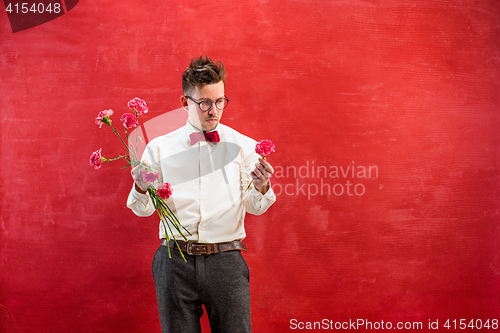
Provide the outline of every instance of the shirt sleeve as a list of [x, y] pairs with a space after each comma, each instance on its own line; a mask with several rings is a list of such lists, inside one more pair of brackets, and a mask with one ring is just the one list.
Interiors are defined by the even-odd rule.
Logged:
[[134, 185], [131, 190], [128, 197], [127, 203], [127, 207], [131, 209], [136, 215], [144, 217], [149, 216], [153, 214], [155, 210], [151, 200], [148, 193], [144, 194], [141, 193], [136, 190]]
[[260, 215], [266, 212], [269, 207], [276, 201], [276, 197], [271, 187], [264, 195], [251, 186], [252, 189], [247, 192], [249, 192], [244, 199], [243, 203], [247, 212], [254, 215]]
[[[136, 215], [143, 217], [150, 216], [156, 211], [153, 204], [148, 193], [144, 194], [138, 192], [135, 188], [135, 184], [134, 183], [127, 199], [127, 207], [131, 209]], [[161, 171], [159, 167], [159, 162], [158, 149], [153, 145], [148, 144], [142, 156], [141, 161], [144, 161], [150, 164], [151, 168], [156, 172], [159, 172], [161, 176]]]
[[276, 201], [276, 197], [271, 186], [264, 195], [254, 188], [253, 183], [250, 185], [252, 181], [250, 173], [255, 169], [255, 165], [258, 161], [259, 155], [253, 151], [253, 145], [245, 150], [250, 150], [246, 158], [244, 158], [241, 170], [241, 174], [243, 189], [243, 203], [247, 212], [254, 215], [260, 215], [266, 212], [269, 207]]

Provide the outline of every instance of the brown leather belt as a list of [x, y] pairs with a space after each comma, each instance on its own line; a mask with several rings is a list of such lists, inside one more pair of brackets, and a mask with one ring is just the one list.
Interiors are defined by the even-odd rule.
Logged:
[[177, 240], [177, 245], [174, 240], [166, 241], [166, 239], [161, 239], [161, 245], [166, 246], [174, 249], [178, 249], [192, 255], [215, 254], [221, 252], [236, 250], [240, 250], [247, 251], [247, 247], [244, 243], [240, 241], [236, 241], [220, 243], [202, 243], [186, 242]]

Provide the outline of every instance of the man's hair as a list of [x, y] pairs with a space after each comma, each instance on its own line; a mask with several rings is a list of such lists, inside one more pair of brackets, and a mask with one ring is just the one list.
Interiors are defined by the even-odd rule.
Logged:
[[215, 84], [221, 81], [225, 82], [226, 75], [226, 71], [221, 61], [218, 60], [214, 61], [206, 55], [195, 58], [192, 59], [190, 64], [183, 74], [182, 79], [182, 84], [183, 94], [185, 95], [192, 92], [196, 87], [201, 88], [206, 85], [211, 84]]

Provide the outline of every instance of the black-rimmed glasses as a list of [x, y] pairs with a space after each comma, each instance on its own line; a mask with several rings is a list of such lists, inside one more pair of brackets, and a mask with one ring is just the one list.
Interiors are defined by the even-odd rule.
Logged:
[[195, 101], [194, 99], [189, 96], [185, 96], [195, 103], [199, 105], [200, 110], [204, 112], [209, 111], [214, 103], [217, 108], [217, 109], [222, 110], [226, 108], [228, 104], [229, 100], [226, 96], [222, 97], [218, 99], [214, 102], [212, 100], [208, 99], [204, 99], [203, 101], [199, 102]]

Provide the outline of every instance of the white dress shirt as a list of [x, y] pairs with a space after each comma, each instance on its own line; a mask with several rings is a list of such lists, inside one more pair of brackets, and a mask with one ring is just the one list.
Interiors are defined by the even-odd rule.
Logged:
[[[184, 227], [189, 230], [192, 236], [184, 231], [184, 235], [191, 241], [202, 243], [217, 243], [245, 239], [244, 218], [246, 212], [256, 215], [263, 214], [277, 199], [271, 187], [264, 196], [252, 186], [245, 191], [251, 181], [250, 172], [254, 170], [259, 155], [255, 153], [256, 141], [220, 123], [216, 128], [220, 137], [220, 142], [214, 145], [203, 140], [193, 145], [190, 144], [189, 135], [197, 130], [188, 122], [185, 126], [165, 135], [156, 138], [149, 142], [141, 159], [148, 162], [153, 170], [160, 173], [159, 183], [168, 182], [173, 186], [173, 195], [165, 201]], [[148, 194], [138, 193], [133, 186], [128, 198], [127, 205], [137, 216], [149, 216], [156, 212]], [[164, 226], [160, 220], [159, 238], [166, 238]], [[182, 236], [172, 228], [176, 239], [183, 240]]]

